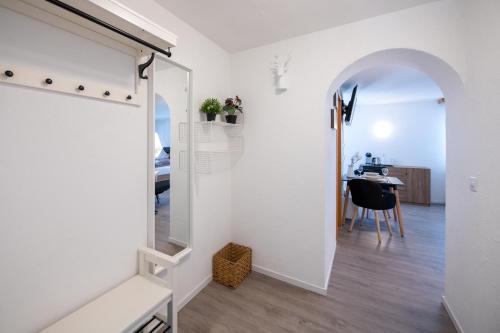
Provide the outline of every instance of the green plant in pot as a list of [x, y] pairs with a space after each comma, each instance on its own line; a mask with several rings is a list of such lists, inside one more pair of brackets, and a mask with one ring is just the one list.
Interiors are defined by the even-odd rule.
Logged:
[[235, 125], [237, 118], [236, 110], [242, 113], [242, 101], [239, 96], [234, 97], [236, 98], [228, 98], [225, 100], [225, 104], [223, 107], [223, 111], [227, 112], [226, 119], [227, 123], [231, 123]]
[[216, 117], [216, 115], [221, 113], [222, 111], [222, 106], [220, 102], [217, 99], [213, 98], [207, 98], [202, 104], [200, 108], [200, 111], [206, 114], [207, 118], [207, 121], [214, 121]]

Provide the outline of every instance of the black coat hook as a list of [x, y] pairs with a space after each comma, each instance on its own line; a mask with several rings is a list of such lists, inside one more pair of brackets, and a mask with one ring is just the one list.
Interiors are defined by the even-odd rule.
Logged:
[[54, 81], [50, 78], [46, 78], [45, 81], [46, 84], [51, 85], [53, 82]]
[[132, 98], [131, 94], [130, 96], [129, 94], [126, 98], [127, 100], [131, 100]]
[[83, 91], [85, 89], [83, 85], [79, 85], [78, 88], [78, 90]]
[[105, 91], [104, 94], [106, 96], [110, 96], [110, 92], [109, 91]]
[[9, 77], [13, 77], [14, 75], [14, 74], [11, 70], [7, 70], [4, 72], [5, 76]]
[[148, 75], [144, 75], [144, 71], [145, 71], [147, 67], [149, 67], [152, 63], [154, 59], [155, 55], [155, 53], [152, 53], [150, 59], [143, 64], [139, 64], [138, 67], [139, 77], [143, 79], [148, 79]]

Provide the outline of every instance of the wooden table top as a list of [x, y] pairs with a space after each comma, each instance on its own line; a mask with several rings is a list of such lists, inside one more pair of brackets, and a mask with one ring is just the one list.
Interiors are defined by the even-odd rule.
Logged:
[[343, 179], [342, 180], [346, 182], [352, 179], [363, 179], [372, 181], [383, 184], [398, 186], [403, 186], [405, 185], [399, 178], [395, 177], [381, 177], [376, 179], [370, 178], [370, 179], [363, 177], [343, 177]]

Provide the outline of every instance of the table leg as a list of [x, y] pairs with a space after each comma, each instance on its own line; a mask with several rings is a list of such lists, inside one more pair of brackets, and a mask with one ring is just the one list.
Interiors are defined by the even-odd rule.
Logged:
[[346, 187], [344, 198], [344, 203], [343, 208], [341, 221], [341, 225], [344, 225], [345, 223], [347, 209], [348, 205], [349, 195], [350, 190], [348, 184]]
[[401, 213], [400, 201], [399, 196], [399, 192], [396, 188], [394, 191], [396, 199], [396, 204], [397, 218], [398, 216], [397, 220], [399, 224], [399, 228], [401, 237], [404, 237], [404, 228], [403, 217]]

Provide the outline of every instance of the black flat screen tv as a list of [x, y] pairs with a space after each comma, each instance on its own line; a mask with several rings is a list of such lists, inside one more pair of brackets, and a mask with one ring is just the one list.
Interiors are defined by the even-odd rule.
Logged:
[[357, 85], [353, 88], [350, 100], [347, 106], [345, 107], [344, 112], [345, 116], [344, 120], [346, 125], [349, 126], [352, 124], [353, 116], [356, 105], [357, 97], [357, 91], [358, 87]]

